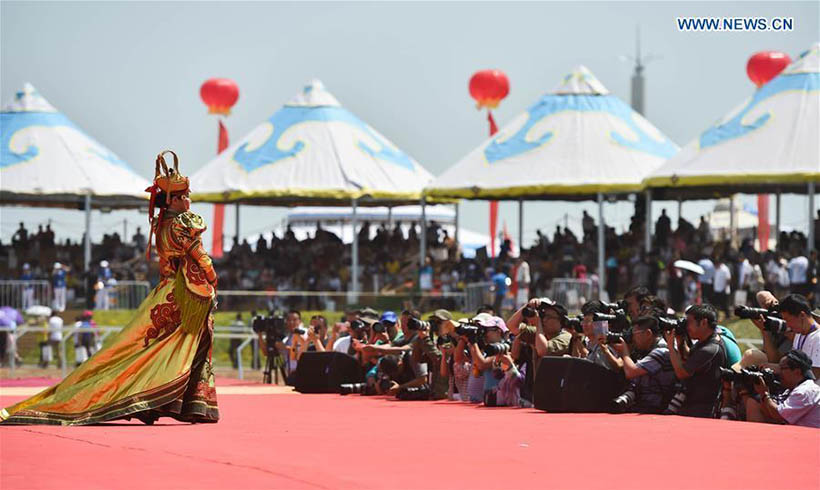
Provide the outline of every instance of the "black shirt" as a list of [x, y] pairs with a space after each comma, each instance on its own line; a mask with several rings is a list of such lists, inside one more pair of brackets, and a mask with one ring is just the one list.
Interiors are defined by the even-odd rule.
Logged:
[[727, 362], [724, 349], [718, 336], [713, 333], [710, 337], [702, 341], [698, 341], [692, 348], [689, 355], [683, 367], [691, 376], [684, 381], [686, 389], [686, 399], [683, 406], [683, 414], [706, 417], [710, 416], [721, 389], [720, 367], [725, 367]]

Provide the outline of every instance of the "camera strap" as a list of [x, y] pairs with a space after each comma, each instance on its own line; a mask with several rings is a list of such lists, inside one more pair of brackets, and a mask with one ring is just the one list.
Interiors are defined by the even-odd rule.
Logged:
[[813, 325], [811, 329], [804, 335], [799, 333], [800, 337], [800, 338], [797, 344], [797, 350], [801, 350], [802, 351], [803, 346], [805, 343], [808, 337], [817, 330], [817, 329], [816, 325]]

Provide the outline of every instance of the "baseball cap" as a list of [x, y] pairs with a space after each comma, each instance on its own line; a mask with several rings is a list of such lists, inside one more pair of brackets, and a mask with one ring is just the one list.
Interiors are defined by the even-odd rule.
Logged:
[[482, 313], [473, 317], [473, 321], [481, 326], [485, 328], [499, 328], [501, 331], [506, 332], [509, 330], [506, 324], [502, 318], [495, 316], [490, 315], [487, 313]]
[[398, 320], [396, 313], [392, 311], [386, 311], [381, 315], [380, 319], [380, 323], [390, 323], [395, 324], [399, 321]]
[[431, 316], [431, 318], [435, 318], [444, 321], [448, 321], [453, 319], [452, 315], [448, 310], [444, 309], [437, 309]]
[[377, 311], [371, 308], [367, 307], [357, 311], [358, 316], [363, 319], [378, 321], [379, 315]]

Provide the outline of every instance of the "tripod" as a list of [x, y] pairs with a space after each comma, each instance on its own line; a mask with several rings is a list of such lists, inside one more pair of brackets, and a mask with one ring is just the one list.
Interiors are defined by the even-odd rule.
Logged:
[[276, 380], [276, 384], [279, 384], [279, 374], [281, 373], [283, 382], [287, 379], [285, 371], [284, 360], [281, 354], [273, 343], [266, 341], [267, 348], [266, 353], [266, 358], [265, 369], [263, 373], [263, 383], [268, 384], [272, 384], [272, 373]]

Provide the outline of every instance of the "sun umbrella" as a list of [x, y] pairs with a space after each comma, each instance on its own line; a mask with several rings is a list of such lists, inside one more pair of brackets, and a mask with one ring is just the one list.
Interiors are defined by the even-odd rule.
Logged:
[[701, 275], [705, 273], [705, 270], [700, 266], [690, 261], [684, 260], [678, 260], [673, 263], [676, 268], [692, 272], [696, 274]]

